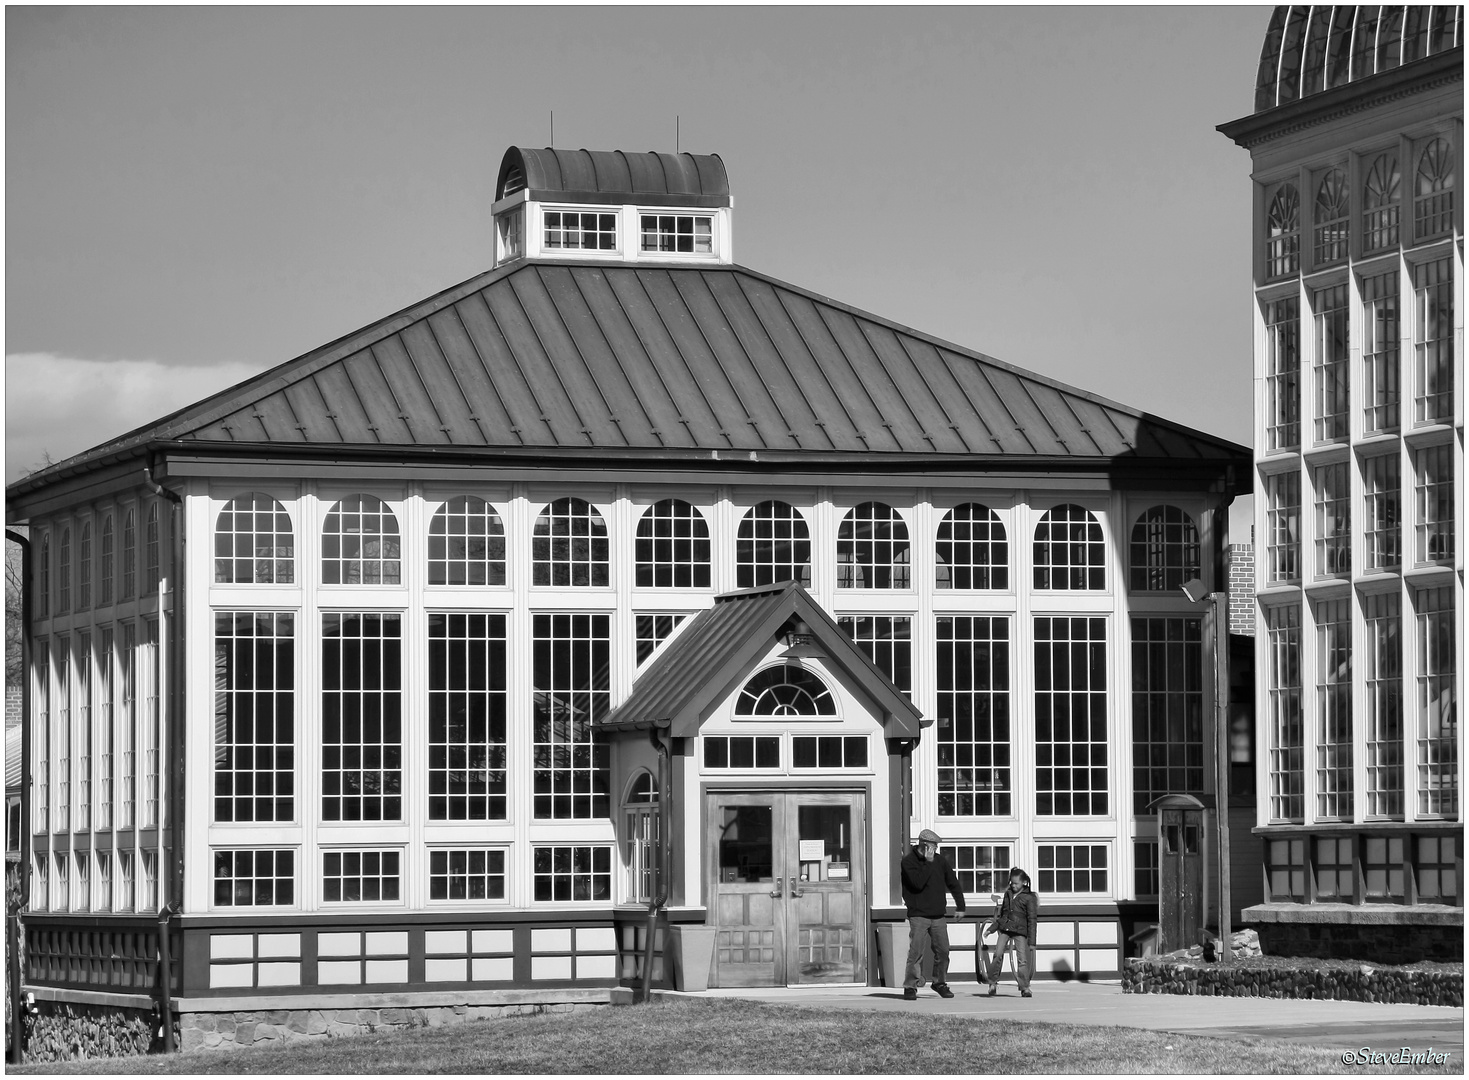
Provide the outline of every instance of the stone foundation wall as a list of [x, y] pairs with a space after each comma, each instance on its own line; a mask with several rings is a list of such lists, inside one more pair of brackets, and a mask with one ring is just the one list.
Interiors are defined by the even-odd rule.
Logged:
[[1262, 949], [1266, 955], [1311, 957], [1323, 959], [1348, 959], [1380, 964], [1406, 964], [1424, 960], [1450, 962], [1462, 960], [1464, 955], [1463, 926], [1423, 925], [1387, 925], [1295, 922], [1283, 923], [1256, 923]]
[[1316, 970], [1252, 967], [1246, 964], [1226, 966], [1179, 963], [1161, 959], [1125, 959], [1122, 981], [1123, 993], [1139, 993], [1339, 1000], [1457, 1006], [1463, 1005], [1463, 974], [1449, 972], [1374, 968], [1369, 965], [1333, 970]]
[[51, 1002], [43, 1000], [36, 1003], [36, 1012], [25, 1019], [24, 1063], [40, 1063], [141, 1055], [162, 1047], [156, 1014], [150, 1010], [123, 1007]]
[[180, 1049], [186, 1051], [209, 1049], [232, 1050], [295, 1039], [338, 1037], [417, 1027], [436, 1027], [468, 1021], [602, 1008], [603, 1004], [577, 1003], [524, 1003], [504, 1005], [458, 1005], [454, 1006], [261, 1011], [247, 1012], [191, 1012], [182, 1014]]

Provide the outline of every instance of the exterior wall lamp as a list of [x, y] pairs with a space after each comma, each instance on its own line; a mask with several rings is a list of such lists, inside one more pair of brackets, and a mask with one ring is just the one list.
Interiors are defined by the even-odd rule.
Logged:
[[818, 644], [808, 624], [798, 617], [794, 617], [782, 627], [780, 639], [786, 647], [781, 655], [781, 659], [790, 660], [811, 659], [825, 657], [824, 652]]

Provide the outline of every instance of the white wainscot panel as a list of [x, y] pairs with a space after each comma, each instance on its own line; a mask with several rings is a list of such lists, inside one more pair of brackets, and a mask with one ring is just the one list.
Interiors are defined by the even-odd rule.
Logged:
[[319, 985], [356, 985], [361, 983], [361, 964], [357, 961], [320, 961], [318, 965], [317, 981]]
[[1078, 926], [1079, 934], [1078, 941], [1084, 945], [1116, 945], [1118, 938], [1118, 929], [1116, 923], [1108, 922], [1080, 922]]
[[512, 981], [514, 974], [514, 958], [504, 957], [502, 958], [475, 958], [472, 962], [472, 975], [473, 981]]
[[320, 933], [317, 938], [317, 956], [359, 956], [361, 951], [361, 934], [356, 932], [350, 933]]
[[477, 953], [512, 953], [514, 949], [514, 931], [506, 929], [498, 930], [473, 930], [472, 935], [473, 951]]
[[572, 948], [572, 936], [570, 928], [542, 928], [531, 930], [532, 953], [559, 952], [570, 952]]
[[532, 956], [531, 979], [540, 980], [569, 980], [572, 976], [570, 956]]
[[301, 936], [298, 932], [291, 934], [261, 934], [258, 938], [257, 950], [259, 958], [276, 957], [299, 957], [301, 953]]
[[253, 965], [248, 963], [242, 964], [210, 964], [210, 988], [232, 987], [251, 987], [253, 983]]
[[251, 959], [254, 955], [253, 951], [254, 943], [253, 934], [213, 934], [210, 938], [210, 955], [212, 959]]
[[616, 948], [616, 938], [614, 929], [610, 927], [590, 927], [576, 930], [576, 948], [578, 952], [614, 952]]
[[408, 962], [405, 958], [401, 960], [365, 960], [366, 970], [366, 976], [365, 981], [369, 983], [406, 983], [408, 979]]
[[1073, 950], [1067, 949], [1039, 949], [1035, 950], [1034, 973], [1039, 974], [1047, 972], [1073, 972], [1075, 960]]
[[425, 963], [425, 977], [428, 982], [448, 981], [457, 982], [466, 981], [467, 975], [467, 961], [462, 958], [447, 959], [443, 958], [426, 958]]
[[612, 955], [602, 955], [586, 956], [577, 957], [576, 970], [578, 979], [610, 979], [616, 977], [616, 957]]
[[272, 962], [259, 964], [258, 981], [258, 986], [297, 986], [301, 985], [300, 962]]
[[467, 933], [461, 930], [457, 931], [431, 931], [425, 931], [425, 950], [427, 954], [463, 954], [466, 950]]
[[397, 932], [366, 932], [366, 954], [370, 956], [399, 955], [407, 953], [408, 949], [408, 935], [406, 931]]
[[1080, 970], [1084, 972], [1111, 971], [1120, 970], [1120, 962], [1118, 958], [1118, 949], [1082, 949], [1079, 953]]
[[1050, 945], [1069, 944], [1074, 942], [1075, 924], [1069, 921], [1061, 922], [1043, 922], [1038, 923], [1037, 930], [1037, 945]]

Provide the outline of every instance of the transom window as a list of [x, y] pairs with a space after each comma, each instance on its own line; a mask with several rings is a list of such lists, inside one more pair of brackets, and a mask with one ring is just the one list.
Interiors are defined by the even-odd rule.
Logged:
[[1314, 258], [1316, 265], [1321, 266], [1344, 260], [1347, 256], [1350, 213], [1348, 184], [1345, 172], [1340, 169], [1331, 169], [1321, 178], [1317, 191], [1314, 210]]
[[763, 669], [748, 681], [738, 698], [735, 711], [738, 716], [837, 715], [836, 705], [828, 689], [821, 679], [809, 670], [792, 664]]
[[1047, 512], [1037, 525], [1034, 544], [1034, 587], [1038, 589], [1077, 590], [1099, 590], [1105, 587], [1105, 548], [1101, 526], [1090, 512], [1078, 505], [1064, 504]]
[[947, 512], [938, 528], [936, 544], [936, 587], [958, 589], [1008, 589], [1008, 545], [1004, 528], [997, 513], [988, 507], [977, 503], [966, 503]]
[[712, 215], [641, 214], [640, 218], [641, 248], [642, 252], [679, 253], [712, 253]]
[[617, 250], [617, 213], [607, 213], [546, 210], [543, 214], [543, 248], [550, 250], [566, 250], [571, 249], [613, 251]]
[[739, 588], [749, 588], [793, 579], [804, 586], [810, 586], [810, 548], [809, 531], [805, 520], [795, 508], [783, 502], [771, 500], [756, 505], [744, 515], [737, 533], [737, 584]]
[[271, 496], [256, 491], [236, 497], [224, 506], [217, 518], [215, 532], [215, 581], [221, 583], [292, 583], [294, 579], [294, 538], [291, 520], [284, 507]]
[[1130, 588], [1135, 591], [1155, 591], [1174, 592], [1200, 572], [1200, 545], [1198, 531], [1193, 519], [1180, 508], [1169, 505], [1158, 505], [1144, 512], [1134, 526], [1131, 537], [1130, 566]]
[[876, 502], [868, 502], [858, 506], [847, 513], [839, 529], [837, 544], [837, 584], [839, 588], [891, 588], [904, 589], [910, 587], [909, 547], [907, 527], [900, 514], [890, 506]]
[[1299, 195], [1295, 186], [1289, 183], [1283, 183], [1275, 191], [1270, 201], [1267, 216], [1267, 276], [1274, 278], [1295, 273], [1299, 266]]
[[776, 770], [781, 767], [781, 741], [779, 735], [710, 735], [703, 738], [703, 763], [705, 769], [751, 769]]
[[607, 527], [601, 515], [587, 502], [578, 498], [562, 498], [545, 507], [535, 523], [533, 538], [533, 585], [541, 586], [607, 587], [610, 583], [609, 544]]
[[401, 546], [399, 530], [395, 515], [389, 507], [373, 495], [356, 494], [346, 497], [334, 506], [326, 517], [323, 532], [322, 576], [324, 585], [401, 585]]
[[640, 588], [709, 588], [711, 583], [709, 527], [700, 511], [684, 500], [668, 499], [646, 509], [639, 520], [635, 542], [636, 586]]
[[1364, 252], [1371, 252], [1395, 246], [1399, 243], [1399, 226], [1401, 191], [1401, 176], [1396, 156], [1392, 153], [1384, 153], [1375, 158], [1368, 169], [1363, 186], [1363, 214]]
[[815, 736], [793, 735], [792, 740], [792, 769], [864, 769], [868, 767], [869, 753], [869, 740], [867, 736]]
[[482, 499], [472, 496], [461, 496], [449, 500], [434, 516], [430, 524], [428, 578], [429, 585], [474, 586], [498, 586], [506, 584], [506, 545], [504, 529], [499, 515]]
[[1449, 143], [1442, 139], [1433, 139], [1425, 147], [1419, 157], [1416, 179], [1416, 194], [1414, 203], [1415, 237], [1419, 241], [1448, 233], [1452, 229], [1455, 179], [1453, 153]]

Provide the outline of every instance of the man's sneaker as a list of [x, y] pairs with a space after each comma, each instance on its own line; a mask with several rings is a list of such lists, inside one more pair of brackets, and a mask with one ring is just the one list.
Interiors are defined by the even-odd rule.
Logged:
[[993, 997], [997, 995], [998, 991], [997, 986], [991, 985], [988, 990], [987, 996]]
[[953, 998], [955, 995], [951, 988], [946, 984], [939, 984], [934, 986], [935, 992], [941, 997], [946, 999]]
[[1030, 990], [1022, 990], [1020, 995], [1024, 998], [1031, 998], [1032, 994]]
[[912, 1001], [917, 999], [917, 989], [914, 987], [906, 987], [903, 994], [904, 1000]]

